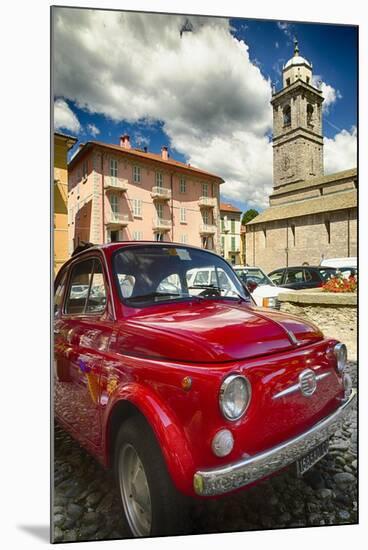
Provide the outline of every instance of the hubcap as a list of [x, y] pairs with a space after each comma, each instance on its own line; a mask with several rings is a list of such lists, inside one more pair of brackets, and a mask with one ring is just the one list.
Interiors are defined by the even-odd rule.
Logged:
[[150, 493], [146, 475], [141, 461], [136, 451], [133, 446], [129, 444], [124, 444], [119, 455], [119, 481], [122, 500], [125, 512], [130, 528], [135, 536], [150, 536], [152, 518]]

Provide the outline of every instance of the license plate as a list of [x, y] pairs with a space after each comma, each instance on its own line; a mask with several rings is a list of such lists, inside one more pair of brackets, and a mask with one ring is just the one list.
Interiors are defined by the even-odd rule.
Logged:
[[297, 475], [301, 476], [315, 464], [324, 456], [328, 453], [329, 445], [329, 440], [326, 440], [314, 448], [308, 453], [304, 456], [297, 460], [296, 464], [297, 470]]

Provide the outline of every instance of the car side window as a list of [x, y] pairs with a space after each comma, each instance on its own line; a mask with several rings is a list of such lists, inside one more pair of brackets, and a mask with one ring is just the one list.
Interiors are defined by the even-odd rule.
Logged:
[[283, 274], [283, 270], [275, 272], [273, 274], [269, 275], [269, 277], [274, 284], [277, 285], [281, 284], [282, 282]]
[[174, 273], [164, 278], [159, 284], [157, 288], [157, 292], [168, 292], [181, 293], [182, 291], [182, 286], [179, 274], [178, 273]]
[[106, 304], [106, 290], [105, 286], [102, 266], [99, 260], [95, 259], [91, 285], [87, 303], [86, 308], [86, 313], [96, 313], [104, 311]]
[[208, 270], [201, 270], [199, 271], [198, 271], [195, 277], [193, 284], [196, 285], [208, 284], [208, 280], [209, 272]]
[[303, 270], [304, 269], [296, 269], [294, 270], [288, 270], [286, 274], [285, 284], [292, 283], [299, 283], [304, 281]]
[[70, 314], [79, 314], [84, 313], [91, 279], [93, 267], [93, 258], [80, 262], [75, 265], [72, 270], [68, 292], [68, 295], [65, 307], [65, 313]]
[[226, 274], [222, 269], [218, 269], [215, 271], [216, 270], [211, 271], [210, 282], [211, 285], [216, 286], [220, 286], [226, 289], [230, 289], [231, 287], [231, 283], [230, 285], [229, 279]]
[[57, 287], [56, 288], [54, 296], [54, 313], [55, 317], [60, 311], [62, 306], [63, 297], [65, 288], [66, 280], [66, 272], [67, 274], [66, 270], [61, 277]]
[[320, 282], [321, 278], [318, 272], [314, 270], [305, 269], [305, 280], [308, 282], [312, 281], [316, 282]]

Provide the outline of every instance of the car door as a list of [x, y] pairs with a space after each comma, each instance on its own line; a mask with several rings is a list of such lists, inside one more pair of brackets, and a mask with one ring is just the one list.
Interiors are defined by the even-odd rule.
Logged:
[[284, 280], [282, 286], [285, 288], [290, 288], [296, 290], [306, 288], [305, 283], [304, 275], [304, 271], [302, 267], [300, 268], [286, 268], [285, 273]]
[[[61, 368], [57, 369], [57, 377], [55, 383], [55, 408], [61, 420], [79, 441], [93, 451], [97, 451], [101, 443], [100, 398], [100, 384], [101, 370], [113, 328], [113, 321], [108, 313], [107, 302], [106, 276], [101, 259], [97, 257], [92, 257], [78, 261], [71, 266], [69, 280], [60, 321]], [[86, 294], [80, 292], [80, 285], [87, 285], [88, 289]]]
[[323, 282], [322, 278], [319, 273], [318, 270], [308, 268], [304, 268], [305, 287], [303, 288], [316, 288], [322, 286]]

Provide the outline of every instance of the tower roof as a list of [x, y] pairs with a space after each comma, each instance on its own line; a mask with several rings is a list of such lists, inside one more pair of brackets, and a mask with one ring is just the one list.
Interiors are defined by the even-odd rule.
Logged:
[[299, 55], [299, 50], [298, 43], [297, 39], [294, 39], [294, 56], [288, 61], [287, 62], [284, 67], [284, 70], [292, 66], [299, 65], [306, 65], [310, 68], [312, 68], [312, 64], [306, 59], [303, 57]]

